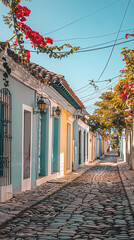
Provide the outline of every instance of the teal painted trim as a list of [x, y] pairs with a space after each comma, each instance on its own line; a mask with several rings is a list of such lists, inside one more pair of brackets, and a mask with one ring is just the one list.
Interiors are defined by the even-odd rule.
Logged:
[[49, 112], [48, 110], [47, 114], [43, 114], [41, 120], [41, 141], [40, 158], [40, 172], [39, 176], [47, 176], [48, 174], [48, 151], [49, 135]]
[[40, 120], [40, 116], [38, 113], [37, 120], [37, 156], [36, 160], [37, 158], [36, 165], [36, 179], [40, 178], [39, 177], [38, 169], [38, 165], [39, 151], [39, 128]]
[[38, 157], [37, 159], [38, 152], [37, 145], [37, 141], [38, 137], [37, 139], [38, 133], [37, 131], [38, 127], [38, 116], [34, 115], [33, 116], [33, 120], [32, 135], [32, 155], [31, 170], [31, 187], [34, 187], [36, 185], [37, 173], [36, 175], [37, 167], [38, 161], [37, 163]]
[[73, 97], [62, 84], [63, 83], [58, 82], [54, 82], [56, 83], [52, 83], [52, 87], [62, 96], [76, 109], [82, 109], [82, 108], [78, 103]]
[[53, 121], [53, 139], [52, 154], [52, 163], [51, 167], [52, 165], [51, 169], [52, 175], [54, 172], [58, 172], [59, 166], [58, 167], [59, 163], [58, 164], [59, 160], [58, 162], [59, 158], [59, 120], [58, 118], [54, 118]]

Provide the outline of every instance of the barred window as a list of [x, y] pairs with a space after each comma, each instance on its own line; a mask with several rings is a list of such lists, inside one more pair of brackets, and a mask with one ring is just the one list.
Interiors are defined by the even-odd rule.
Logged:
[[5, 186], [10, 184], [10, 180], [11, 176], [10, 172], [11, 168], [11, 138], [12, 140], [11, 131], [11, 125], [12, 121], [11, 120], [12, 104], [12, 100], [11, 95], [8, 89], [4, 88], [0, 90], [0, 186]]

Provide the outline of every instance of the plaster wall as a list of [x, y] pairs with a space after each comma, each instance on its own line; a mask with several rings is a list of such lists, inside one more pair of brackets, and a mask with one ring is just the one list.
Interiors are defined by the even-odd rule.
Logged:
[[[62, 169], [60, 169], [61, 174], [63, 175], [63, 170], [64, 168], [64, 174], [68, 173], [68, 172], [72, 171], [73, 155], [73, 122], [74, 118], [73, 120], [73, 115], [66, 110], [67, 109], [62, 108], [62, 106], [60, 106], [60, 107], [62, 111], [62, 113], [60, 119], [60, 159], [61, 163], [60, 161], [61, 167]], [[70, 162], [71, 168], [67, 170], [67, 124], [68, 122], [71, 126], [71, 137], [70, 141], [71, 147], [71, 157]]]
[[[12, 138], [11, 165], [11, 182], [13, 190], [13, 193], [19, 192], [21, 191], [22, 177], [22, 108], [23, 104], [24, 104], [29, 107], [34, 107], [34, 97], [35, 91], [27, 87], [23, 84], [19, 82], [14, 78], [10, 76], [9, 77], [9, 86], [8, 88], [12, 96]], [[37, 155], [37, 131], [38, 119], [37, 115], [32, 115], [32, 121], [33, 125], [32, 130], [32, 136], [34, 136], [32, 139], [32, 152], [31, 173], [31, 186], [35, 186], [36, 178], [36, 169], [37, 161], [36, 163]], [[0, 89], [4, 88], [3, 81], [2, 71], [0, 71]]]

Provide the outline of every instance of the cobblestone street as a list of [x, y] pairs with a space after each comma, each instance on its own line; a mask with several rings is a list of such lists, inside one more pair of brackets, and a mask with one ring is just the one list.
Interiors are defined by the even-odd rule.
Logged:
[[88, 239], [92, 239], [96, 240], [103, 239], [115, 240], [119, 239], [123, 240], [134, 239], [134, 221], [133, 216], [125, 190], [122, 184], [115, 158], [111, 156], [107, 156], [104, 160], [100, 161], [97, 165], [90, 167], [88, 171], [76, 179], [66, 186], [31, 208], [23, 213], [22, 215], [17, 217], [0, 230], [0, 239], [7, 240], [24, 239], [29, 240], [40, 239], [82, 239], [80, 240]]

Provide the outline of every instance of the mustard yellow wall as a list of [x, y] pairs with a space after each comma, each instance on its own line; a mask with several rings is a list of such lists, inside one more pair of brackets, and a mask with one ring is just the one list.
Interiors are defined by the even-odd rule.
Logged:
[[89, 162], [91, 162], [95, 160], [95, 137], [93, 133], [89, 131]]
[[[64, 174], [66, 174], [71, 171], [72, 171], [73, 154], [73, 122], [69, 121], [69, 117], [72, 117], [73, 119], [73, 115], [66, 110], [60, 106], [59, 106], [62, 111], [60, 123], [61, 127], [60, 125], [60, 155], [64, 153]], [[67, 123], [70, 123], [71, 125], [71, 168], [70, 170], [66, 170], [67, 166]]]
[[102, 139], [101, 150], [102, 154], [104, 154], [104, 136]]

